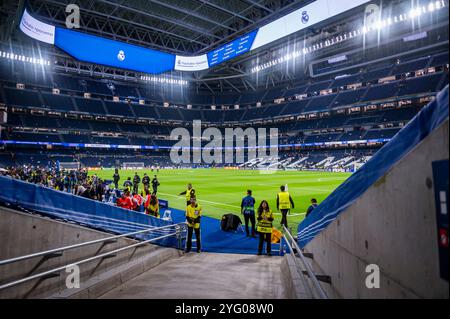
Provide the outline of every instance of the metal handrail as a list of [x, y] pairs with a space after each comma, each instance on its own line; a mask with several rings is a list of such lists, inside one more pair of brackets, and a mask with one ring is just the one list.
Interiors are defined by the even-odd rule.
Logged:
[[151, 228], [133, 232], [119, 235], [112, 236], [78, 244], [70, 245], [49, 250], [31, 254], [13, 258], [4, 260], [0, 260], [0, 266], [20, 261], [36, 257], [43, 256], [53, 253], [59, 252], [72, 249], [94, 244], [107, 241], [129, 236], [148, 232], [153, 231], [157, 231], [186, 224], [185, 222], [177, 224], [169, 225], [159, 227]]
[[118, 252], [139, 246], [141, 245], [172, 236], [177, 235], [180, 231], [175, 231], [177, 232], [173, 233], [155, 238], [148, 240], [140, 242], [127, 246], [96, 256], [91, 257], [77, 262], [72, 263], [53, 269], [43, 272], [30, 276], [8, 283], [0, 286], [0, 290], [2, 290], [28, 281], [48, 275], [54, 273], [62, 271], [66, 269], [70, 266], [79, 265], [97, 259], [116, 254]]
[[[295, 254], [293, 248], [295, 249], [296, 253], [301, 261], [308, 275], [317, 291], [319, 298], [324, 299], [328, 299], [328, 297], [326, 293], [320, 284], [316, 277], [316, 276], [310, 266], [307, 262], [304, 256], [302, 251], [287, 228], [283, 225], [284, 230], [286, 235], [287, 234], [290, 238], [288, 239], [287, 237], [286, 242], [288, 243], [289, 249], [293, 252], [291, 253]], [[307, 286], [310, 291], [310, 288], [307, 284]]]

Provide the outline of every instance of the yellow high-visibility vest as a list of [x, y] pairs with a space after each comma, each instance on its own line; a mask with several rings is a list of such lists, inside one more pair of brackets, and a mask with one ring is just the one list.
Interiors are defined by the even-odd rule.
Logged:
[[272, 221], [266, 220], [270, 218], [274, 219], [273, 218], [273, 214], [272, 211], [268, 211], [270, 212], [262, 212], [261, 217], [263, 218], [259, 221], [258, 222], [257, 227], [257, 231], [261, 233], [272, 233]]
[[[188, 205], [186, 209], [186, 217], [188, 217], [194, 219], [202, 215], [202, 209], [200, 205], [198, 204], [197, 203], [195, 207], [192, 207], [192, 205]], [[197, 229], [200, 227], [200, 223], [193, 223], [188, 221], [188, 226]]]
[[290, 196], [288, 192], [280, 192], [279, 194], [278, 192], [279, 205], [279, 209], [291, 209]]
[[149, 213], [156, 216], [157, 217], [159, 217], [159, 206], [157, 202], [155, 205], [149, 204], [147, 208], [148, 208]]
[[191, 197], [191, 193], [192, 189], [187, 189], [186, 192], [186, 200], [187, 202], [190, 201]]

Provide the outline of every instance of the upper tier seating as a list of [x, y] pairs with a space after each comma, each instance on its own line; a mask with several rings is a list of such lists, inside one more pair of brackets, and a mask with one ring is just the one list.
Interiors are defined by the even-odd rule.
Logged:
[[5, 87], [4, 90], [7, 103], [17, 106], [32, 107], [43, 107], [41, 102], [37, 91], [27, 90], [28, 89], [23, 90], [14, 88]]

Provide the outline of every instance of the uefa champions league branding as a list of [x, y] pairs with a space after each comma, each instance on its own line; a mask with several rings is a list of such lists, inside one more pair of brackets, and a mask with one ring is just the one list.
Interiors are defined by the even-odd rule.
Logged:
[[[278, 157], [278, 128], [258, 128], [248, 127], [244, 129], [239, 127], [231, 128], [225, 128], [225, 135], [218, 127], [208, 127], [202, 131], [202, 125], [200, 120], [194, 120], [192, 128], [192, 136], [190, 131], [184, 127], [180, 127], [173, 129], [170, 135], [170, 139], [179, 141], [171, 147], [170, 154], [171, 161], [176, 164], [198, 164], [202, 163], [209, 164], [242, 164], [246, 162], [257, 158], [270, 160]], [[202, 146], [202, 142], [207, 142], [207, 144]], [[269, 145], [266, 144], [269, 139]]]

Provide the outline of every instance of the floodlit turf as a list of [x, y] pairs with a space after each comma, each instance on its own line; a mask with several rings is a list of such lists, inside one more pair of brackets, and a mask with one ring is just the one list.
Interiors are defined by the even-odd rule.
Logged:
[[[158, 190], [159, 198], [168, 200], [170, 207], [185, 210], [185, 197], [177, 195], [186, 189], [187, 183], [192, 183], [205, 215], [220, 219], [223, 214], [228, 213], [240, 214], [240, 203], [247, 189], [251, 189], [258, 205], [265, 198], [276, 215], [274, 226], [279, 228], [280, 216], [276, 210], [276, 196], [281, 185], [288, 184], [289, 191], [295, 203], [295, 207], [288, 218], [289, 227], [296, 233], [297, 226], [303, 219], [311, 198], [315, 198], [320, 202], [324, 199], [346, 179], [351, 175], [347, 173], [281, 171], [272, 174], [250, 170], [198, 169], [182, 169], [178, 170], [160, 170], [157, 174], [161, 185]], [[111, 181], [114, 170], [107, 169], [98, 171], [91, 171], [90, 174], [96, 174], [103, 179]], [[128, 176], [133, 177], [135, 170], [121, 170], [119, 173], [121, 178], [119, 185], [121, 186]], [[153, 173], [149, 170], [136, 170], [141, 177], [146, 173], [152, 178], [156, 171]]]

